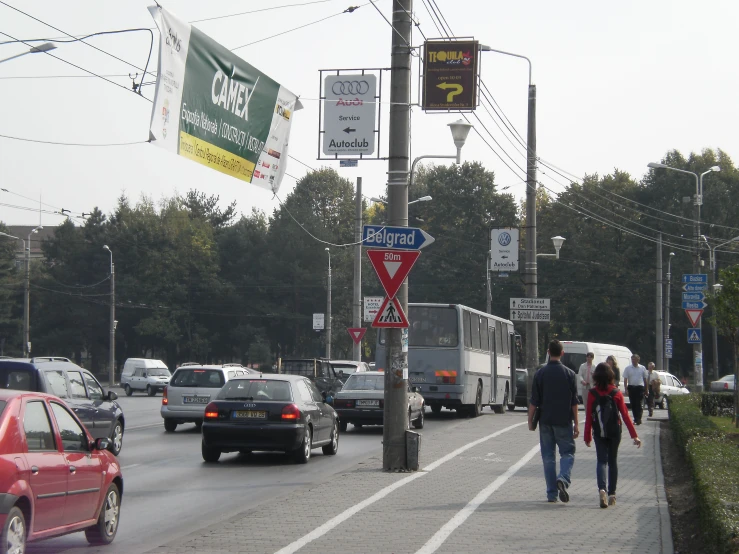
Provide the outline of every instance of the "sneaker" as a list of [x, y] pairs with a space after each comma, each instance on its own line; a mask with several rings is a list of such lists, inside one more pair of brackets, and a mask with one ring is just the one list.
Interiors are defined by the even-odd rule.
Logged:
[[557, 480], [557, 488], [559, 492], [559, 500], [565, 503], [569, 502], [569, 495], [566, 489], [566, 485], [564, 481], [560, 479], [561, 480]]
[[608, 507], [606, 490], [599, 490], [600, 507], [602, 508], [606, 508]]
[[548, 503], [556, 503], [557, 501], [557, 499], [555, 498], [551, 499], [547, 499]]
[[614, 495], [610, 495], [608, 498], [608, 505], [611, 506], [615, 506], [616, 504], [616, 496]]

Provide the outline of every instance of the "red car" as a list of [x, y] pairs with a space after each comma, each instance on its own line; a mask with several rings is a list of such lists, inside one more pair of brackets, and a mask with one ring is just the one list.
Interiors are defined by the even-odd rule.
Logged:
[[41, 393], [3, 389], [0, 393], [0, 528], [2, 532], [0, 554], [25, 552], [26, 543], [84, 530], [88, 541], [93, 544], [110, 544], [117, 533], [123, 485], [121, 472], [116, 457], [107, 450], [109, 438], [94, 440], [79, 420], [63, 401], [56, 397]]

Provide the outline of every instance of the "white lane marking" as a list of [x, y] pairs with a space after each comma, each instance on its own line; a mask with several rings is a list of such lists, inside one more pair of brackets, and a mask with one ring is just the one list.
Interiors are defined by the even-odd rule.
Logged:
[[397, 489], [425, 475], [465, 451], [515, 428], [527, 424], [527, 422], [515, 424], [467, 444], [457, 449], [425, 467], [421, 471], [404, 478], [382, 489], [370, 497], [344, 511], [317, 528], [278, 551], [274, 554], [292, 554], [313, 541], [321, 537], [360, 511], [385, 497]]
[[134, 463], [136, 464], [132, 464], [119, 468], [122, 470], [124, 470], [136, 467], [142, 465], [139, 463]]
[[437, 551], [452, 533], [481, 505], [512, 476], [522, 467], [535, 455], [539, 452], [540, 447], [537, 443], [528, 453], [512, 466], [503, 474], [497, 478], [477, 495], [461, 510], [432, 536], [415, 554], [431, 554]]
[[125, 431], [139, 430], [144, 429], [153, 428], [162, 426], [162, 423], [159, 423], [155, 424], [149, 424], [130, 427], [125, 428]]

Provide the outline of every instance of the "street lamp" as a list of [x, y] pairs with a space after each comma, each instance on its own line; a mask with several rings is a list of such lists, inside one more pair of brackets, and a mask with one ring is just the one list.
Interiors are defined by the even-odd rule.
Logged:
[[555, 254], [547, 253], [537, 253], [535, 257], [549, 257], [559, 259], [559, 253], [561, 248], [563, 244], [566, 239], [561, 236], [551, 237], [555, 250]]
[[31, 349], [30, 338], [30, 259], [31, 235], [36, 233], [44, 228], [41, 225], [31, 230], [31, 231], [28, 235], [27, 242], [24, 243], [25, 257], [25, 274], [24, 307], [24, 342], [23, 347], [24, 357], [30, 356]]
[[327, 329], [326, 338], [326, 358], [330, 360], [331, 356], [332, 328], [332, 307], [331, 302], [332, 284], [331, 261], [330, 249], [326, 246], [325, 250], [328, 255], [328, 270], [327, 293], [327, 314], [326, 331]]
[[[409, 205], [419, 202], [424, 202], [431, 201], [433, 197], [426, 195], [428, 196], [424, 196], [412, 201], [409, 201], [408, 204]], [[371, 197], [370, 200], [377, 203], [387, 204], [387, 202], [386, 201], [376, 197]]]
[[113, 387], [115, 382], [115, 330], [118, 322], [115, 319], [115, 274], [112, 251], [107, 244], [102, 248], [110, 253], [110, 310], [109, 333], [109, 387]]
[[0, 64], [1, 63], [24, 56], [28, 54], [47, 52], [57, 48], [53, 43], [48, 42], [42, 44], [38, 46], [32, 46], [29, 50], [13, 56], [0, 60]]
[[665, 372], [669, 372], [669, 362], [670, 358], [666, 354], [666, 349], [667, 341], [670, 337], [670, 317], [671, 301], [670, 297], [671, 291], [671, 265], [672, 259], [675, 255], [674, 251], [669, 253], [666, 280], [666, 301], [665, 312], [663, 317], [664, 323], [663, 335], [665, 340], [663, 351], [664, 355], [663, 362], [663, 367]]
[[[702, 184], [703, 178], [708, 173], [720, 171], [720, 166], [713, 166], [706, 171], [700, 174], [693, 172], [676, 168], [660, 163], [649, 162], [647, 166], [653, 169], [664, 169], [674, 171], [685, 174], [691, 175], [695, 178], [696, 186], [696, 192], [694, 202], [694, 229], [695, 247], [693, 268], [693, 272], [697, 275], [700, 271], [701, 266], [700, 251], [700, 221], [701, 217], [700, 208], [702, 204], [702, 198], [703, 188]], [[702, 350], [702, 343], [693, 344], [693, 353], [695, 384], [697, 392], [703, 392], [703, 373]], [[702, 322], [699, 319], [697, 329], [701, 330]]]

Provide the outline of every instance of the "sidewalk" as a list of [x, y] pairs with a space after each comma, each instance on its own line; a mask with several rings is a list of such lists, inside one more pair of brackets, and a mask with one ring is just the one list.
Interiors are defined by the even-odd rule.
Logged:
[[[659, 412], [637, 429], [644, 444], [639, 450], [624, 436], [619, 457], [618, 506], [599, 509], [595, 475], [595, 448], [586, 448], [581, 437], [578, 442], [569, 503], [547, 504], [537, 433], [527, 431], [525, 411], [495, 416], [486, 411], [482, 418], [461, 420], [452, 428], [439, 433], [423, 433], [421, 471], [403, 474], [382, 472], [380, 457], [373, 457], [319, 485], [296, 490], [214, 526], [198, 531], [148, 552], [159, 554], [208, 553], [348, 553], [429, 554], [433, 552], [480, 554], [484, 552], [587, 551], [673, 554], [668, 508], [663, 485], [659, 448]], [[594, 533], [600, 538], [597, 547], [592, 540]]]

